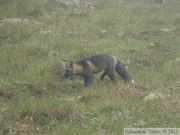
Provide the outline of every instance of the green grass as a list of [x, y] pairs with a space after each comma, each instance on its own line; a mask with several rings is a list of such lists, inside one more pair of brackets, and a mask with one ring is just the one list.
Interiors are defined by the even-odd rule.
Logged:
[[[73, 4], [71, 0], [60, 3], [54, 0], [46, 0], [42, 1], [38, 0], [29, 1], [19, 0], [14, 1], [6, 0], [0, 0], [0, 103], [0, 134], [43, 134], [48, 135], [67, 134], [95, 134], [99, 135], [106, 134], [112, 134], [123, 135], [124, 128], [137, 127], [167, 127], [178, 128], [180, 124], [179, 120], [180, 116], [180, 74], [179, 70], [180, 64], [180, 17], [179, 0], [170, 0], [160, 4], [156, 4], [149, 0], [126, 0], [120, 1], [116, 0], [110, 1], [107, 0], [99, 1], [94, 0], [90, 2], [82, 1]], [[116, 74], [117, 83], [112, 83], [108, 77], [102, 82], [99, 80], [100, 74], [95, 75], [92, 87], [86, 88], [83, 85], [83, 78], [79, 77], [75, 77], [65, 80], [61, 78], [63, 70], [61, 63], [61, 59], [70, 60], [77, 60], [94, 53], [109, 53], [114, 55], [126, 64], [128, 71], [136, 82], [134, 86], [125, 82]], [[144, 101], [145, 97], [150, 93], [156, 91], [160, 93], [166, 97]]]

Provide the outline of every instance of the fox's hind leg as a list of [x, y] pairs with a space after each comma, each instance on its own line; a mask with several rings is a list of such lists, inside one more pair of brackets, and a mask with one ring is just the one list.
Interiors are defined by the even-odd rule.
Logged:
[[107, 74], [112, 81], [115, 82], [114, 71], [113, 70], [109, 70], [107, 73]]
[[107, 75], [105, 71], [101, 76], [100, 79], [102, 81], [103, 81], [105, 76]]
[[103, 80], [106, 75], [108, 75], [110, 79], [114, 82], [115, 82], [114, 72], [113, 68], [107, 68], [103, 74], [101, 75], [100, 80]]

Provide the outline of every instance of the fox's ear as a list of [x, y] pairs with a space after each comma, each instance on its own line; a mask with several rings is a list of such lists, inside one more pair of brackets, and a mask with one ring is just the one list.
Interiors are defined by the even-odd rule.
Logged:
[[71, 67], [75, 66], [74, 65], [74, 62], [73, 61], [69, 61], [70, 68]]
[[64, 68], [65, 66], [67, 62], [68, 61], [62, 60], [61, 61], [61, 62], [63, 66]]
[[61, 60], [61, 62], [63, 66], [64, 67], [68, 66], [69, 67], [73, 67], [74, 66], [74, 62], [72, 61]]

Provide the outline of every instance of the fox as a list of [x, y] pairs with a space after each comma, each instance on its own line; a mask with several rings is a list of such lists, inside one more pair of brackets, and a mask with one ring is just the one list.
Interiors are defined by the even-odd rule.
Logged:
[[92, 84], [94, 76], [93, 75], [98, 73], [102, 71], [104, 71], [104, 73], [100, 76], [100, 80], [103, 81], [105, 76], [107, 75], [113, 83], [114, 81], [115, 83], [114, 71], [116, 71], [122, 78], [125, 82], [129, 82], [130, 83], [135, 84], [135, 82], [126, 70], [126, 69], [120, 61], [114, 56], [109, 54], [103, 53], [99, 54], [97, 54], [87, 57], [75, 62], [73, 61], [69, 61], [61, 60], [63, 66], [64, 72], [62, 76], [64, 78], [66, 78], [70, 76], [76, 75], [84, 77], [84, 84], [85, 86], [89, 86]]

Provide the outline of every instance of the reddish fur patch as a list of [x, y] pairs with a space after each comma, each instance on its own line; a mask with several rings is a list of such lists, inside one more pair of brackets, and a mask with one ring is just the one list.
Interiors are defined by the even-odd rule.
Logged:
[[84, 70], [82, 65], [74, 64], [73, 67], [73, 71], [77, 74], [82, 74]]
[[87, 63], [89, 66], [91, 71], [96, 72], [97, 70], [97, 69], [94, 64], [90, 61], [87, 61]]

